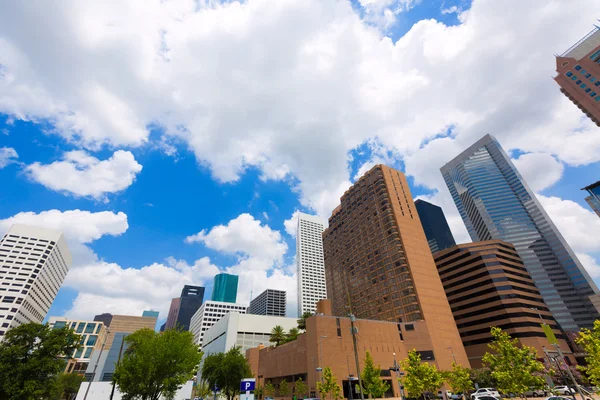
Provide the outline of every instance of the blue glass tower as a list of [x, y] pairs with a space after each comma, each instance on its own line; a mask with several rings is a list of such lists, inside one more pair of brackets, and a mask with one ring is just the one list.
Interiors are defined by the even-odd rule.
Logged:
[[[594, 320], [600, 316], [588, 297], [598, 293], [598, 289], [586, 271], [496, 139], [490, 135], [486, 135], [451, 161], [441, 168], [441, 172], [464, 222], [473, 241], [500, 239], [513, 244], [556, 320], [565, 331], [577, 331], [583, 327], [592, 327]], [[507, 281], [503, 287], [509, 289], [516, 283]]]
[[219, 301], [223, 302], [236, 303], [237, 298], [238, 278], [239, 276], [225, 273], [220, 273], [222, 274], [217, 274], [214, 278], [214, 282], [211, 300], [214, 301]]
[[586, 196], [585, 200], [596, 213], [600, 218], [600, 180], [591, 185], [585, 187], [581, 190], [586, 190], [591, 195], [587, 197]]
[[415, 201], [415, 206], [425, 233], [432, 254], [436, 252], [456, 245], [456, 244], [442, 209], [438, 206], [420, 199]]

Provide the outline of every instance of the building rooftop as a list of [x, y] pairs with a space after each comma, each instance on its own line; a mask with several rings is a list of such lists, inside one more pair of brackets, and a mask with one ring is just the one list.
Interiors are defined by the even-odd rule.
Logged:
[[596, 26], [596, 27], [577, 42], [561, 55], [561, 57], [566, 57], [573, 58], [579, 60], [584, 57], [594, 49], [600, 45], [600, 28]]
[[594, 189], [598, 187], [600, 187], [600, 181], [598, 181], [585, 187], [580, 190], [584, 190], [588, 191]]

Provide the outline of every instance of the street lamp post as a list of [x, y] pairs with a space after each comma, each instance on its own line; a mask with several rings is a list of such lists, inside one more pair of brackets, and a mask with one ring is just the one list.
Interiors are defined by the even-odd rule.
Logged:
[[[577, 391], [583, 400], [585, 400], [585, 398], [571, 371], [568, 364], [567, 366], [566, 364], [566, 369], [569, 376]], [[562, 362], [566, 362], [563, 355], [559, 345], [558, 343], [553, 343]], [[542, 327], [543, 328], [545, 323], [544, 322], [543, 318], [538, 308], [530, 308], [533, 310], [537, 311], [537, 313], [541, 321]]]
[[394, 359], [394, 367], [396, 378], [396, 379], [398, 382], [398, 384], [401, 396], [401, 399], [404, 400], [404, 392], [403, 387], [399, 379], [399, 364], [396, 359], [396, 354], [395, 352], [393, 353]]
[[446, 349], [449, 349], [451, 352], [453, 358], [454, 364], [458, 364], [456, 362], [455, 353], [453, 351], [452, 346], [450, 346]]
[[321, 335], [319, 338], [319, 342], [320, 354], [319, 359], [320, 357], [320, 363], [318, 363], [322, 366], [320, 366], [321, 370], [321, 381], [323, 384], [323, 378], [324, 380], [323, 373], [323, 363], [324, 365], [322, 346], [322, 339], [324, 339], [328, 337], [324, 335]]
[[83, 400], [86, 400], [92, 383], [93, 383], [98, 365], [108, 337], [110, 333], [110, 331], [107, 327], [106, 332], [106, 334], [99, 353], [98, 358], [94, 367], [91, 378], [86, 389], [86, 391], [84, 395]]

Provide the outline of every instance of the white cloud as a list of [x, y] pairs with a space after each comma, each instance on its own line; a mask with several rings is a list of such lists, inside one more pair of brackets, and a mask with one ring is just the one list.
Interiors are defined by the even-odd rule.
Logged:
[[107, 193], [115, 193], [126, 189], [132, 184], [142, 167], [135, 159], [132, 153], [128, 151], [118, 150], [108, 159], [100, 160], [83, 151], [71, 151], [64, 154], [62, 161], [57, 161], [47, 165], [36, 163], [27, 166], [26, 170], [31, 179], [55, 191], [68, 193], [75, 196], [90, 197], [97, 199], [106, 199]]
[[0, 150], [0, 170], [10, 164], [15, 163], [18, 158], [18, 154], [14, 148], [6, 147], [1, 147]]
[[285, 230], [290, 236], [294, 238], [296, 237], [298, 221], [298, 215], [299, 211], [295, 210], [288, 220], [287, 218], [284, 222], [284, 226]]
[[202, 243], [209, 248], [228, 254], [237, 254], [241, 265], [250, 269], [268, 270], [275, 264], [282, 264], [284, 254], [287, 252], [287, 245], [278, 231], [271, 229], [268, 225], [264, 225], [249, 214], [245, 213], [232, 220], [226, 225], [218, 225], [209, 230], [204, 230], [185, 239], [186, 243]]
[[521, 155], [519, 158], [512, 160], [516, 167], [532, 190], [538, 192], [550, 187], [561, 179], [564, 169], [564, 165], [549, 154], [541, 153], [530, 153]]

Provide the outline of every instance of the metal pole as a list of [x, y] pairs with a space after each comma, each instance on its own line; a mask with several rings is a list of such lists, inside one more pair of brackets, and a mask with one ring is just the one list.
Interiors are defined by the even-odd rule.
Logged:
[[404, 400], [404, 391], [402, 385], [402, 384], [399, 379], [399, 364], [396, 359], [396, 354], [395, 352], [393, 353], [394, 359], [394, 364], [395, 374], [398, 382], [399, 392], [400, 390], [401, 399]]
[[454, 364], [457, 364], [456, 361], [455, 355], [453, 351], [452, 346], [449, 346], [451, 347], [446, 348], [450, 350], [454, 361]]
[[353, 400], [352, 385], [351, 375], [350, 370], [349, 361], [349, 357], [347, 354], [346, 358], [347, 358], [348, 377], [349, 395], [349, 400]]
[[110, 331], [107, 327], [107, 333], [102, 344], [100, 352], [97, 360], [93, 370], [91, 379], [88, 383], [85, 394], [84, 395], [83, 400], [86, 400], [92, 383], [93, 383], [98, 365], [108, 337], [110, 333]]
[[364, 397], [362, 381], [360, 370], [358, 353], [356, 337], [356, 333], [357, 333], [354, 325], [355, 317], [353, 314], [350, 314], [351, 330], [352, 337], [353, 341], [353, 345], [355, 357], [357, 372], [357, 376], [359, 381], [360, 391], [361, 400], [364, 400]]

